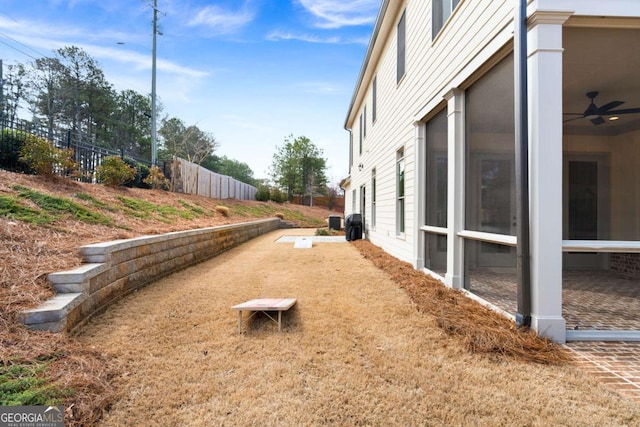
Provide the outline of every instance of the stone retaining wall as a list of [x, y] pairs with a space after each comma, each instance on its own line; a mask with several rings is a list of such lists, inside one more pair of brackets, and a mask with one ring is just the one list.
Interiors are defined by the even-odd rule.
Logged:
[[93, 315], [103, 310], [109, 305], [129, 293], [166, 275], [213, 257], [260, 235], [280, 228], [283, 223], [280, 219], [275, 218], [253, 222], [170, 233], [101, 243], [84, 246], [80, 248], [86, 263], [72, 270], [48, 274], [48, 278], [57, 291], [57, 295], [35, 309], [26, 310], [19, 315], [19, 320], [32, 329], [54, 331], [52, 332], [70, 331], [81, 326]]

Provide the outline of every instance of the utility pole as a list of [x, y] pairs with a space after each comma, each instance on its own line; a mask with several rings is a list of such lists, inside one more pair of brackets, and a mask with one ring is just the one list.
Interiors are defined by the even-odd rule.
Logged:
[[154, 0], [153, 7], [153, 20], [152, 65], [152, 77], [151, 100], [152, 104], [151, 108], [152, 110], [151, 114], [152, 118], [151, 129], [152, 135], [152, 149], [151, 160], [152, 166], [157, 166], [157, 121], [156, 98], [156, 48], [157, 26], [157, 0]]

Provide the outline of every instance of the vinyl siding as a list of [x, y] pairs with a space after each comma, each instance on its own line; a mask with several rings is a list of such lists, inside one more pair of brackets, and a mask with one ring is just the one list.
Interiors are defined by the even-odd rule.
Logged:
[[[363, 154], [354, 153], [354, 166], [351, 173], [351, 190], [363, 185], [367, 186], [367, 205], [365, 215], [367, 237], [392, 255], [412, 263], [417, 228], [422, 224], [415, 224], [416, 194], [415, 169], [415, 121], [431, 111], [424, 111], [429, 104], [435, 107], [442, 104], [444, 95], [453, 87], [462, 85], [473, 73], [478, 56], [487, 45], [492, 51], [482, 53], [487, 59], [505, 44], [495, 42], [496, 37], [510, 28], [513, 12], [512, 2], [489, 0], [462, 0], [435, 40], [431, 37], [431, 1], [410, 0], [403, 2], [390, 2], [386, 19], [393, 19], [393, 23], [386, 23], [381, 27], [391, 29], [387, 34], [379, 34], [377, 43], [381, 52], [377, 62], [374, 54], [363, 75], [364, 77], [346, 126], [358, 130], [358, 119], [366, 104], [371, 105], [371, 86], [373, 77], [377, 75], [377, 120], [372, 126], [370, 113], [367, 118], [367, 135], [363, 142]], [[396, 152], [403, 147], [405, 151], [405, 233], [403, 237], [396, 236]], [[397, 22], [406, 10], [406, 52], [404, 77], [396, 84], [397, 37]], [[376, 228], [372, 231], [368, 223], [371, 210], [370, 180], [372, 168], [377, 170]], [[363, 164], [363, 170], [359, 171], [358, 164]]]

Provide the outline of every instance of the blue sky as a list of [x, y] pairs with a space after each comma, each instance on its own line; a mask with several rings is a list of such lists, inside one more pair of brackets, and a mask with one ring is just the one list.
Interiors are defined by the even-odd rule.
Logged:
[[[163, 114], [169, 114], [212, 133], [220, 143], [217, 153], [247, 163], [258, 178], [266, 177], [276, 146], [280, 146], [288, 135], [307, 136], [321, 149], [328, 160], [328, 177], [335, 183], [348, 174], [348, 134], [342, 127], [381, 0], [158, 0], [160, 35], [157, 39], [157, 95], [164, 108]], [[0, 56], [5, 65], [32, 62], [32, 57], [51, 56], [55, 49], [73, 45], [81, 47], [99, 62], [107, 77], [117, 90], [132, 89], [147, 95], [151, 90], [152, 0], [0, 0]]]

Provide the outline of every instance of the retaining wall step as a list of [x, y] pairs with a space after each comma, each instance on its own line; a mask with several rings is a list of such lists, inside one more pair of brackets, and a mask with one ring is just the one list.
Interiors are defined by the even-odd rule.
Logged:
[[65, 293], [63, 294], [58, 294], [46, 301], [38, 307], [26, 310], [22, 312], [18, 315], [21, 322], [27, 325], [33, 325], [45, 323], [56, 323], [64, 320], [67, 313], [83, 301], [87, 297], [81, 293]]

